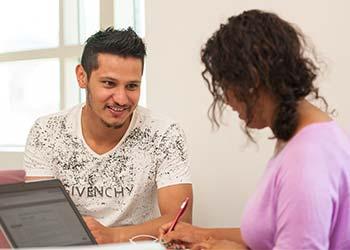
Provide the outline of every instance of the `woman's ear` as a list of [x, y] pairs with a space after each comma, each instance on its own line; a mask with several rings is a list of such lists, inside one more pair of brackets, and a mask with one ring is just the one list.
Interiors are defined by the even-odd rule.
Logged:
[[225, 97], [224, 101], [226, 105], [232, 106], [232, 103], [235, 102], [236, 102], [235, 93], [234, 95], [234, 90], [231, 88], [226, 88], [224, 92], [224, 99]]
[[77, 65], [75, 70], [76, 74], [76, 76], [78, 83], [81, 89], [82, 88], [86, 88], [87, 86], [88, 78], [87, 80], [87, 75], [84, 69], [80, 63], [79, 65]]

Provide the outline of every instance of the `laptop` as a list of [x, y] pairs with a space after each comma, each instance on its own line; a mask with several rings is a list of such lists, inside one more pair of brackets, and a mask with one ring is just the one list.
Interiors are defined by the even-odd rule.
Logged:
[[94, 245], [96, 242], [70, 197], [66, 192], [61, 182], [55, 178], [51, 180], [32, 182], [0, 185], [0, 234], [3, 233], [0, 239], [0, 246], [17, 248], [32, 247], [65, 246], [88, 245]]

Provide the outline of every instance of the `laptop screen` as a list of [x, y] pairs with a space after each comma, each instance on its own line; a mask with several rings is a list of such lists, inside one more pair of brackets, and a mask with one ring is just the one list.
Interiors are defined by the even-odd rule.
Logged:
[[0, 225], [5, 232], [8, 239], [13, 247], [32, 247], [55, 246], [62, 246], [81, 245], [96, 244], [92, 236], [70, 198], [65, 192], [61, 183], [57, 180], [44, 181], [29, 183], [2, 185], [0, 187]]

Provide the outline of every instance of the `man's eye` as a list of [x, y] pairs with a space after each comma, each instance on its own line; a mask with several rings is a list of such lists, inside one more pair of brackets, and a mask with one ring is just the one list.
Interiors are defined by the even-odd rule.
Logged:
[[128, 90], [134, 90], [138, 88], [140, 86], [137, 84], [128, 84], [127, 87]]
[[104, 85], [109, 87], [114, 86], [114, 83], [111, 81], [103, 81]]

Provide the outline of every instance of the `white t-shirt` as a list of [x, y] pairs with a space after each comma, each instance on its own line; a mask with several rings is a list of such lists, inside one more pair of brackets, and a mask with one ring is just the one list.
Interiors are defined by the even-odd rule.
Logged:
[[176, 184], [191, 183], [185, 137], [181, 128], [171, 120], [161, 119], [155, 116], [148, 110], [139, 106], [134, 112], [129, 128], [119, 143], [110, 151], [101, 155], [94, 152], [86, 143], [82, 135], [81, 124], [82, 103], [69, 110], [40, 118], [35, 122], [28, 136], [24, 157], [24, 166], [28, 176], [53, 176], [61, 180], [82, 215], [91, 215], [106, 226], [115, 226], [129, 224], [139, 224], [159, 216], [159, 211], [156, 204], [157, 189]]

